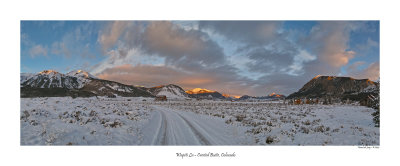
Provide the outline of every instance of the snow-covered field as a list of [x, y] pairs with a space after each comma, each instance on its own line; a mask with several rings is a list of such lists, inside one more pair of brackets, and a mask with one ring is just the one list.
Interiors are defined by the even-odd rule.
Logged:
[[156, 102], [152, 98], [130, 97], [105, 98], [101, 97], [84, 98], [55, 97], [51, 98], [21, 98], [21, 112], [20, 116], [21, 126], [21, 145], [379, 145], [379, 128], [374, 127], [371, 114], [374, 110], [366, 107], [351, 105], [287, 105], [275, 102], [246, 102], [182, 100], [178, 101]]

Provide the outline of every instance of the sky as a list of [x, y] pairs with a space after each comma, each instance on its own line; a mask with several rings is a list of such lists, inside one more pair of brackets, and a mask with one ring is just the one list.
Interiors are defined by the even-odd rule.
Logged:
[[21, 73], [35, 73], [50, 69], [65, 73], [74, 70], [85, 70], [99, 78], [131, 85], [141, 85], [147, 87], [169, 84], [175, 84], [180, 86], [185, 90], [196, 88], [204, 88], [232, 95], [241, 95], [264, 96], [274, 92], [280, 94], [288, 95], [298, 90], [316, 75], [347, 76], [360, 79], [378, 80], [380, 67], [379, 49], [380, 29], [379, 21], [21, 21]]

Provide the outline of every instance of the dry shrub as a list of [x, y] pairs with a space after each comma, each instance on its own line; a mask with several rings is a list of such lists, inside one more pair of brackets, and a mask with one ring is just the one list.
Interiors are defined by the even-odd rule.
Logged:
[[236, 121], [240, 122], [244, 120], [246, 117], [246, 115], [237, 115], [236, 117]]
[[303, 126], [300, 128], [300, 130], [301, 132], [307, 134], [309, 134], [309, 129]]
[[268, 136], [266, 139], [266, 143], [268, 144], [272, 144], [275, 140], [275, 138], [271, 136]]

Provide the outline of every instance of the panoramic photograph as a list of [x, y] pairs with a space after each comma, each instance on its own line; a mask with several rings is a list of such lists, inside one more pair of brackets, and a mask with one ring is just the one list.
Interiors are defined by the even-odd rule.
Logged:
[[380, 146], [380, 21], [325, 21], [319, 20], [297, 21], [240, 20], [234, 21], [180, 21], [176, 20], [162, 21], [89, 21], [71, 21], [21, 20], [20, 28], [20, 146], [40, 145], [71, 146], [112, 146], [116, 145], [135, 146], [227, 145], [232, 146]]

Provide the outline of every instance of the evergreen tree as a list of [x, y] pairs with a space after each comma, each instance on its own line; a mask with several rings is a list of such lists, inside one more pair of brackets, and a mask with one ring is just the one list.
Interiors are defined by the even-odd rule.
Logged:
[[375, 95], [370, 95], [369, 97], [372, 102], [370, 106], [376, 110], [374, 113], [372, 113], [374, 124], [375, 122], [375, 127], [380, 127], [380, 84], [378, 80], [377, 90], [376, 91], [376, 95], [374, 96]]

